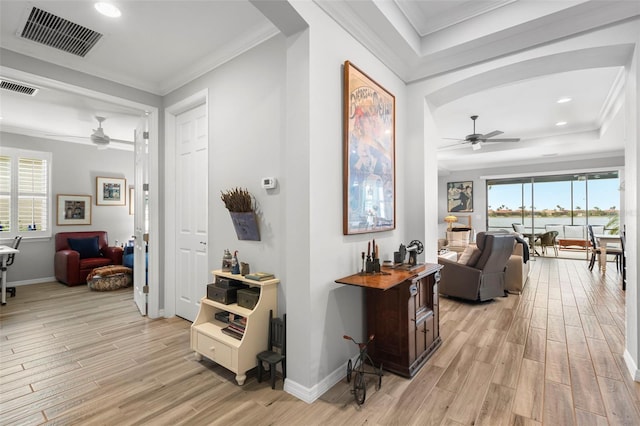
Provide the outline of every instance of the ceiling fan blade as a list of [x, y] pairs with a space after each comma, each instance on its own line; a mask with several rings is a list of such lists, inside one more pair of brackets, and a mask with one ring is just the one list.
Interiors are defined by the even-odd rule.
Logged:
[[496, 136], [501, 134], [504, 132], [497, 130], [495, 130], [487, 134], [481, 136], [482, 139], [486, 139], [491, 138], [494, 136]]
[[[45, 136], [53, 137], [58, 138], [70, 138], [84, 140], [90, 142], [91, 142], [91, 137], [89, 136], [82, 136], [63, 134], [46, 134]], [[134, 141], [124, 140], [119, 139], [109, 138], [109, 141], [123, 144], [134, 145], [135, 143]]]
[[456, 143], [449, 143], [442, 145], [438, 146], [437, 150], [440, 151], [456, 150], [465, 147], [468, 143], [465, 141], [459, 141]]
[[480, 139], [484, 142], [519, 142], [520, 140], [520, 138], [500, 138], [496, 139]]
[[85, 136], [81, 136], [64, 134], [45, 134], [45, 136], [63, 138], [72, 138], [77, 139], [90, 140], [90, 137]]

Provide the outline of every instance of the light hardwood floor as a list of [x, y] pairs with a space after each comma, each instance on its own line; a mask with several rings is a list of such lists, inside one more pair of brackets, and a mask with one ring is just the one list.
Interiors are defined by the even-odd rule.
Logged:
[[[0, 310], [0, 424], [104, 424], [109, 425], [154, 424], [326, 425], [341, 424], [406, 425], [640, 425], [640, 384], [631, 380], [623, 362], [624, 334], [624, 296], [615, 267], [611, 262], [604, 278], [597, 271], [589, 272], [585, 261], [536, 258], [525, 293], [481, 304], [472, 304], [441, 298], [442, 346], [412, 381], [386, 372], [379, 392], [370, 377], [365, 404], [358, 408], [344, 379], [311, 405], [305, 403], [282, 391], [281, 379], [273, 391], [266, 380], [259, 384], [253, 374], [242, 387], [235, 385], [233, 374], [206, 360], [197, 362], [189, 348], [189, 322], [178, 318], [151, 320], [138, 316], [130, 289], [101, 293], [54, 283], [18, 287], [18, 295]], [[342, 340], [343, 330], [336, 330], [336, 340]]]

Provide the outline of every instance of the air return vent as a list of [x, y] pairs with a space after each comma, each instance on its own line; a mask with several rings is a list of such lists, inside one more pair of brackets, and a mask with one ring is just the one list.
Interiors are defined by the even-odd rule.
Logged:
[[35, 96], [39, 89], [35, 87], [26, 85], [27, 84], [12, 81], [4, 79], [0, 79], [0, 89], [7, 90], [14, 92], [31, 96]]
[[28, 17], [20, 36], [29, 40], [43, 44], [47, 46], [52, 47], [83, 57], [92, 49], [102, 36], [102, 34], [52, 14], [36, 7], [33, 7]]

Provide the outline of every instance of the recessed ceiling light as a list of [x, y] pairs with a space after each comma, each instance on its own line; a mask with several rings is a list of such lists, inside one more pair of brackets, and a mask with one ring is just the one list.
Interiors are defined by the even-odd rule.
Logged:
[[557, 100], [557, 103], [561, 104], [562, 103], [566, 103], [571, 101], [573, 99], [569, 97], [562, 97]]
[[97, 2], [99, 3], [95, 3], [95, 7], [98, 12], [108, 17], [116, 18], [121, 16], [121, 12], [120, 11], [115, 5], [105, 2]]
[[565, 121], [560, 121], [556, 123], [556, 126], [563, 126], [567, 125], [567, 122]]

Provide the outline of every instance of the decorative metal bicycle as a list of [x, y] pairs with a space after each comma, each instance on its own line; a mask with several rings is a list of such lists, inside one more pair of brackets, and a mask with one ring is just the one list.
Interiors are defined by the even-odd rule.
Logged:
[[[353, 341], [359, 347], [359, 355], [355, 362], [355, 367], [350, 358], [347, 365], [347, 382], [351, 382], [352, 374], [354, 374], [353, 387], [352, 394], [353, 392], [355, 400], [358, 405], [362, 405], [364, 403], [366, 396], [366, 385], [365, 374], [372, 374], [377, 375], [376, 390], [381, 389], [382, 379], [382, 364], [376, 369], [374, 364], [367, 352], [367, 348], [370, 342], [374, 339], [374, 335], [371, 335], [366, 343], [357, 342], [351, 337], [347, 335], [343, 335], [344, 339]], [[365, 371], [365, 362], [372, 366], [375, 371]]]

